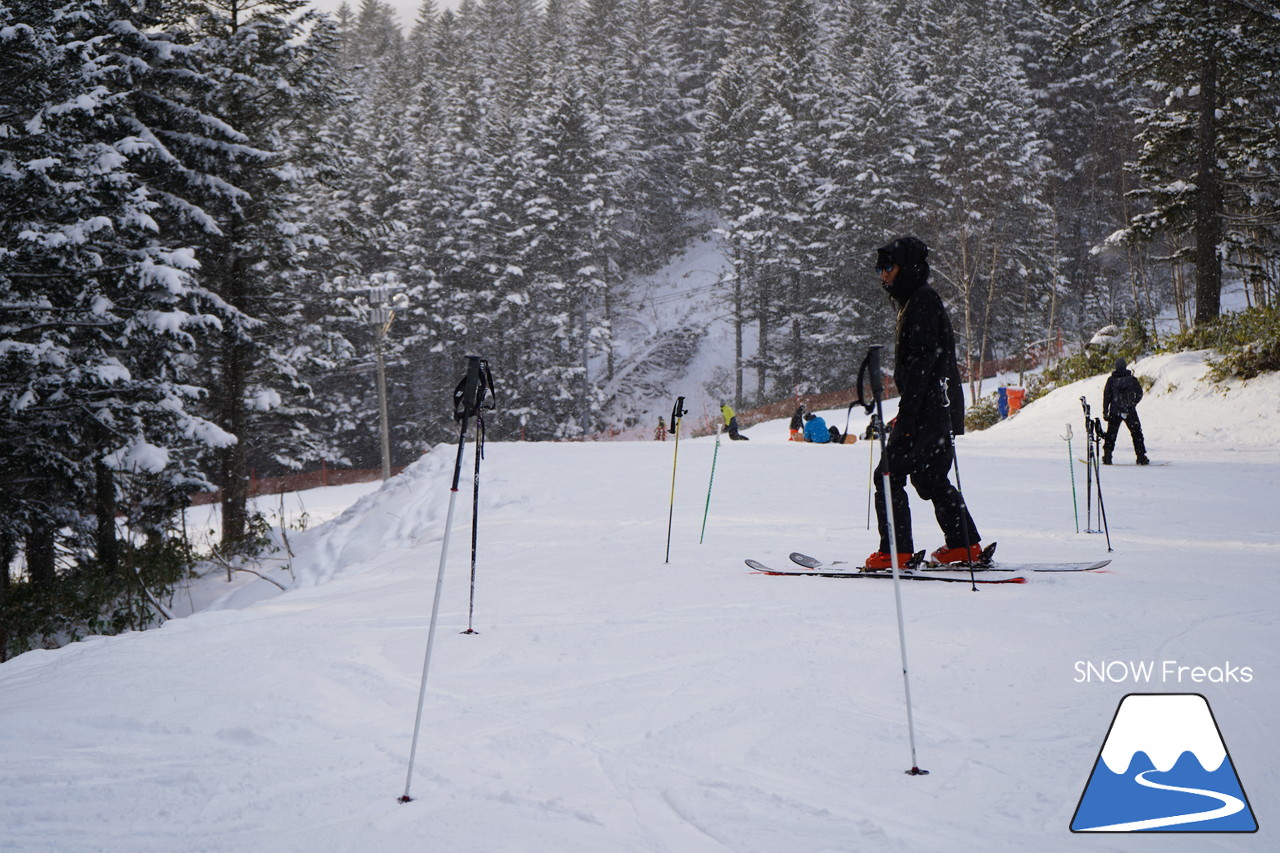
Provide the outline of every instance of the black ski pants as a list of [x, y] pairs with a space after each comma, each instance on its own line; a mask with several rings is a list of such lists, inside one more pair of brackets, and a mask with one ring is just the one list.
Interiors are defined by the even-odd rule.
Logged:
[[[892, 467], [889, 481], [898, 553], [914, 553], [911, 512], [906, 487], [908, 477], [920, 498], [933, 503], [935, 518], [944, 535], [946, 548], [960, 548], [980, 542], [980, 535], [959, 491], [949, 481], [952, 456], [949, 435], [913, 447], [914, 452], [904, 457], [900, 473], [897, 464]], [[875, 502], [880, 538], [880, 551], [890, 552], [884, 489], [884, 460], [883, 456], [874, 473]]]
[[1146, 456], [1145, 443], [1142, 427], [1136, 410], [1119, 414], [1115, 417], [1107, 419], [1107, 427], [1104, 435], [1103, 448], [1103, 457], [1105, 462], [1110, 462], [1117, 440], [1121, 423], [1128, 427], [1137, 459], [1141, 459]]

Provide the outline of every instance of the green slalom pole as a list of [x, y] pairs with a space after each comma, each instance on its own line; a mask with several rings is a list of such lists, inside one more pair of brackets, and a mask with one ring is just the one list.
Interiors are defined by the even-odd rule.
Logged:
[[713, 462], [711, 467], [711, 471], [703, 523], [700, 538], [700, 545], [703, 541], [709, 512], [709, 507], [714, 479], [714, 475], [720, 442], [721, 433], [723, 429], [723, 425], [718, 425], [716, 434], [715, 449], [713, 453]]
[[1071, 441], [1073, 437], [1071, 425], [1067, 423], [1067, 433], [1064, 437], [1067, 443], [1068, 451], [1068, 457], [1071, 479], [1076, 531], [1079, 534], [1078, 509], [1078, 501], [1076, 485], [1074, 473], [1074, 459], [1071, 445]]

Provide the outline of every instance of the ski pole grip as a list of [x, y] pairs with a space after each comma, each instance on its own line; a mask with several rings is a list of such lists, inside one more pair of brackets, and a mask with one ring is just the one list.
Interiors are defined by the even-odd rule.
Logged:
[[455, 392], [455, 420], [465, 420], [476, 414], [480, 403], [479, 396], [483, 391], [480, 381], [482, 364], [483, 359], [479, 356], [467, 355], [468, 365], [465, 377], [459, 387]]
[[869, 347], [866, 363], [868, 367], [873, 396], [875, 400], [880, 400], [884, 393], [883, 378], [881, 370], [880, 353], [883, 345], [873, 345]]
[[687, 413], [684, 407], [684, 402], [685, 398], [683, 396], [679, 396], [673, 407], [671, 418], [672, 429], [678, 420], [683, 417], [683, 415]]

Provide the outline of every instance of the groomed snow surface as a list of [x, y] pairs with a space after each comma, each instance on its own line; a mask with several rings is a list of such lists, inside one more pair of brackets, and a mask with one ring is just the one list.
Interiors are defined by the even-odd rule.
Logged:
[[[1114, 559], [1111, 573], [1030, 576], [1027, 585], [902, 584], [918, 761], [931, 775], [913, 777], [892, 582], [752, 575], [742, 558], [788, 567], [789, 551], [858, 562], [877, 545], [867, 526], [868, 447], [789, 444], [785, 420], [758, 425], [719, 447], [704, 543], [699, 544], [715, 439], [680, 441], [669, 564], [664, 562], [674, 443], [487, 444], [483, 466], [473, 634], [468, 634], [472, 449], [465, 456], [411, 796], [401, 805], [456, 448], [441, 446], [381, 488], [368, 486], [345, 514], [291, 537], [293, 565], [269, 570], [288, 592], [248, 576], [210, 581], [184, 598], [198, 612], [143, 633], [89, 640], [0, 663], [0, 851], [278, 851], [603, 853], [609, 851], [867, 851], [1274, 850], [1280, 786], [1276, 723], [1280, 609], [1280, 376], [1216, 390], [1199, 381], [1204, 361], [1181, 354], [1143, 359], [1133, 369], [1156, 380], [1141, 408], [1152, 458], [1169, 466], [1104, 468], [1102, 486], [1114, 554], [1102, 535], [1076, 532], [1071, 480], [1074, 469], [1081, 531], [1087, 526], [1081, 394], [1101, 410], [1102, 377], [1059, 390], [998, 427], [959, 440], [962, 486], [986, 540], [1007, 560]], [[1249, 835], [1075, 836], [1067, 828], [1121, 698], [1132, 691], [1204, 694], [1262, 829]], [[917, 549], [941, 544], [929, 506], [914, 500]], [[1118, 679], [1081, 681], [1088, 661]], [[1149, 682], [1125, 673], [1151, 661]], [[1116, 461], [1133, 460], [1124, 431]]]

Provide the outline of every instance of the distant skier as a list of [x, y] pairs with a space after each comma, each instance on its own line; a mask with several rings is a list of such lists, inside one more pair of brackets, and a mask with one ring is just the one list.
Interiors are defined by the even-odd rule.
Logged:
[[817, 443], [829, 443], [832, 439], [828, 428], [823, 418], [812, 413], [809, 413], [804, 416], [805, 421], [804, 434], [804, 440], [808, 442]]
[[739, 433], [737, 420], [734, 409], [727, 404], [721, 403], [721, 411], [729, 436], [731, 440], [749, 440], [747, 437]]
[[1143, 432], [1136, 408], [1144, 393], [1141, 384], [1128, 368], [1125, 359], [1117, 357], [1114, 370], [1107, 380], [1104, 389], [1103, 415], [1107, 423], [1103, 447], [1103, 464], [1110, 465], [1121, 422], [1128, 427], [1134, 448], [1138, 465], [1148, 465], [1149, 461], [1146, 452]]
[[654, 435], [654, 439], [658, 441], [665, 441], [667, 436], [668, 432], [664, 417], [660, 416], [658, 421], [658, 425], [655, 429]]
[[[880, 536], [880, 549], [867, 558], [866, 567], [874, 570], [891, 568], [890, 547], [896, 547], [900, 568], [914, 552], [911, 517], [905, 486], [908, 476], [921, 499], [933, 502], [935, 514], [946, 543], [932, 553], [939, 563], [956, 563], [978, 558], [982, 550], [979, 533], [959, 492], [948, 480], [952, 460], [951, 435], [964, 433], [964, 399], [955, 352], [954, 332], [940, 296], [929, 285], [928, 247], [916, 237], [903, 237], [878, 250], [877, 265], [883, 287], [898, 309], [894, 378], [900, 396], [898, 414], [890, 426], [886, 452], [874, 474], [875, 500]], [[885, 466], [890, 473], [890, 488], [897, 543], [889, 543], [884, 486]]]

